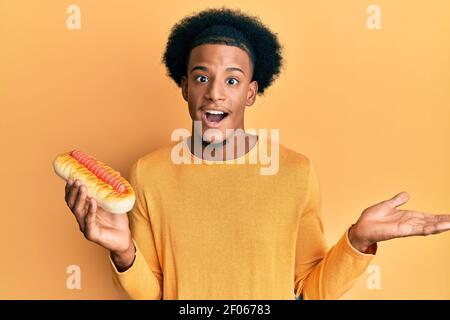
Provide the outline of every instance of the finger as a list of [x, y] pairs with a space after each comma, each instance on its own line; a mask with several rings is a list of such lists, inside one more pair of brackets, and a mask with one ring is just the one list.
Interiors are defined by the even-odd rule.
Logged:
[[397, 212], [400, 212], [404, 214], [404, 216], [410, 219], [415, 219], [421, 221], [422, 221], [425, 223], [431, 223], [436, 222], [437, 215], [433, 214], [427, 213], [411, 210], [400, 210]]
[[439, 233], [444, 232], [450, 230], [450, 222], [446, 222], [448, 221], [444, 222], [440, 222], [435, 225], [435, 228], [436, 232], [434, 233]]
[[409, 218], [414, 218], [422, 220], [425, 223], [431, 223], [450, 222], [450, 214], [433, 214], [410, 210], [399, 210], [401, 211], [408, 215]]
[[73, 207], [76, 199], [78, 195], [79, 189], [81, 182], [80, 180], [76, 180], [72, 186], [70, 190], [70, 193], [68, 203], [69, 208], [73, 211]]
[[400, 192], [392, 198], [384, 202], [392, 208], [396, 208], [408, 202], [409, 198], [409, 194], [406, 192]]
[[424, 226], [423, 225], [422, 235], [426, 236], [428, 235], [442, 233], [442, 232], [450, 230], [450, 222], [439, 222], [437, 223], [429, 223]]
[[69, 179], [66, 184], [65, 187], [65, 200], [67, 204], [69, 199], [70, 190], [74, 182], [72, 179]]
[[441, 214], [439, 215], [435, 215], [435, 219], [437, 223], [445, 222], [450, 223], [450, 214]]
[[80, 229], [83, 233], [85, 229], [85, 224], [84, 219], [88, 211], [86, 206], [87, 200], [86, 202], [87, 192], [85, 185], [81, 185], [79, 189], [78, 196], [75, 202], [74, 208], [73, 212], [79, 224], [80, 228]]
[[87, 193], [86, 186], [82, 185], [79, 187], [79, 191], [77, 197], [77, 198], [74, 205], [74, 213], [77, 214], [83, 214], [85, 206], [86, 196], [87, 198]]
[[97, 204], [95, 200], [96, 199], [91, 198], [89, 202], [88, 212], [87, 213], [84, 219], [85, 227], [85, 236], [90, 240], [94, 240], [93, 237], [93, 231], [95, 230], [96, 226], [96, 222]]

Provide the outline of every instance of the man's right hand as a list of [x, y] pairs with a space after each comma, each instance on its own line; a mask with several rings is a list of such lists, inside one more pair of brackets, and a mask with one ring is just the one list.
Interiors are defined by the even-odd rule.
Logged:
[[87, 196], [87, 187], [81, 184], [80, 180], [74, 181], [70, 178], [65, 185], [65, 201], [77, 220], [80, 230], [87, 239], [111, 251], [111, 256], [118, 270], [122, 271], [128, 268], [133, 263], [135, 251], [134, 243], [133, 243], [127, 214], [114, 214], [109, 212], [98, 206], [96, 200]]

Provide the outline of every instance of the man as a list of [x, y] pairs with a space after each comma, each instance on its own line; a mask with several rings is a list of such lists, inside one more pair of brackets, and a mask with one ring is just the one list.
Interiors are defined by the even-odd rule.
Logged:
[[[237, 11], [223, 8], [207, 10], [184, 19], [172, 29], [163, 59], [169, 75], [181, 88], [193, 121], [191, 137], [182, 141], [183, 150], [188, 150], [189, 162], [174, 163], [174, 145], [161, 148], [139, 159], [132, 167], [130, 179], [136, 193], [136, 203], [129, 215], [114, 215], [97, 206], [95, 200], [86, 198], [86, 187], [69, 180], [66, 186], [66, 202], [76, 218], [85, 237], [109, 250], [115, 281], [134, 299], [294, 299], [301, 296], [306, 299], [336, 299], [348, 290], [365, 270], [376, 252], [377, 242], [399, 237], [437, 233], [450, 229], [450, 215], [435, 215], [396, 209], [409, 199], [405, 192], [365, 209], [356, 223], [349, 226], [335, 246], [327, 251], [320, 215], [320, 191], [314, 168], [307, 157], [259, 136], [244, 132], [244, 115], [246, 107], [253, 105], [258, 94], [262, 94], [278, 75], [282, 64], [281, 47], [275, 35], [256, 18]], [[261, 164], [250, 164], [247, 160], [259, 154], [268, 145], [278, 150], [278, 169], [275, 174], [261, 175]], [[237, 148], [238, 140], [244, 141], [243, 148]], [[235, 159], [244, 161], [236, 165]]]

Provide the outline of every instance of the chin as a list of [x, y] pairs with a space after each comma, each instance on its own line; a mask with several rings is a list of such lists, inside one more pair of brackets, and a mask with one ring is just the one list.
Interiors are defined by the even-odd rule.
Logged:
[[204, 130], [203, 135], [203, 141], [214, 144], [219, 144], [223, 143], [226, 138], [225, 134], [225, 130], [221, 130], [220, 128], [213, 128], [211, 129], [209, 128]]

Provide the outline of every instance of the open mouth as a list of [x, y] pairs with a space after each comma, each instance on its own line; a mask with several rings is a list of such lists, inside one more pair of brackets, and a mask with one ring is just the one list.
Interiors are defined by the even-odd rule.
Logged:
[[204, 117], [207, 122], [213, 125], [217, 125], [218, 124], [224, 119], [228, 116], [228, 113], [216, 110], [206, 110], [204, 113]]

